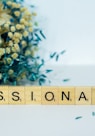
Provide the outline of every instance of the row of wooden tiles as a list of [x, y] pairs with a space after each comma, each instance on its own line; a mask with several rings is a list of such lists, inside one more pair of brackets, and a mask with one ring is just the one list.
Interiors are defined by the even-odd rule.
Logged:
[[23, 86], [14, 86], [16, 87], [10, 86], [0, 86], [0, 103], [1, 105], [8, 104], [18, 104], [16, 105], [23, 104], [21, 105], [27, 104], [31, 104], [54, 105], [95, 105], [95, 87], [52, 87], [46, 86], [48, 87], [43, 87]]

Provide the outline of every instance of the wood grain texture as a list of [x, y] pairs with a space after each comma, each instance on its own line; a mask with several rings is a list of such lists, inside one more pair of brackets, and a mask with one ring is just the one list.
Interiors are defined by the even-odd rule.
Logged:
[[91, 105], [91, 87], [77, 87], [75, 88], [76, 96], [75, 97], [76, 101], [76, 105]]
[[28, 104], [41, 104], [41, 87], [25, 87], [25, 103]]

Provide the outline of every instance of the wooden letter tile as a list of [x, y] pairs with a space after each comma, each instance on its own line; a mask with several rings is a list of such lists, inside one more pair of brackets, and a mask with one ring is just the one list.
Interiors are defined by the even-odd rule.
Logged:
[[78, 105], [91, 105], [91, 87], [76, 87], [75, 92], [76, 90], [76, 96], [75, 97], [77, 106]]
[[41, 87], [33, 87], [31, 86], [27, 87], [26, 85], [25, 90], [25, 96], [26, 100], [25, 98], [26, 104], [41, 104]]
[[95, 87], [92, 87], [92, 97], [91, 95], [92, 99], [92, 105], [95, 105]]
[[0, 86], [0, 105], [8, 104], [8, 86]]
[[16, 87], [10, 86], [9, 89], [9, 104], [17, 104], [17, 105], [21, 104], [25, 104], [25, 92], [24, 87], [20, 86], [14, 86]]
[[66, 105], [74, 105], [75, 103], [75, 88], [73, 87], [59, 87], [58, 91], [59, 95], [59, 104]]
[[46, 105], [44, 104], [51, 105], [57, 105], [58, 103], [58, 87], [42, 87], [41, 91], [42, 89], [42, 97], [41, 95], [42, 99], [42, 104]]

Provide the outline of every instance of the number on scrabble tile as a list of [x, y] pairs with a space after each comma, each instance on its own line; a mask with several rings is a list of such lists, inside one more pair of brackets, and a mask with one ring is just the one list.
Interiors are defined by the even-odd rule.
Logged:
[[41, 104], [41, 87], [32, 87], [28, 86], [30, 87], [25, 87], [25, 98], [26, 104]]
[[91, 87], [76, 87], [75, 91], [76, 93], [75, 100], [76, 98], [76, 105], [91, 105]]
[[25, 104], [25, 94], [24, 87], [19, 86], [15, 87], [10, 86], [8, 90], [9, 90], [9, 104], [17, 104], [17, 105], [21, 104]]

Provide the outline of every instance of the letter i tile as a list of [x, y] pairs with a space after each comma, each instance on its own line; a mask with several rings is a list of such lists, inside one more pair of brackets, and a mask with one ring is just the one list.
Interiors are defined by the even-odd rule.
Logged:
[[34, 87], [28, 86], [30, 87], [26, 86], [25, 88], [25, 92], [26, 104], [41, 104], [41, 87]]

